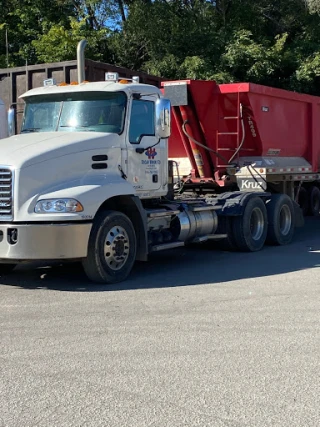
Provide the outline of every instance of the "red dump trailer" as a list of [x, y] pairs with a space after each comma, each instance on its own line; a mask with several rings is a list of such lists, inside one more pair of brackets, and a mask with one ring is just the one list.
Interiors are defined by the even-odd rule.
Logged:
[[273, 193], [284, 193], [297, 200], [305, 214], [319, 215], [320, 207], [319, 175], [320, 167], [320, 97], [297, 93], [275, 88], [249, 83], [217, 84], [213, 81], [202, 81], [186, 80], [162, 82], [164, 95], [171, 99], [172, 111], [172, 132], [169, 142], [169, 158], [179, 166], [179, 181], [182, 189], [192, 189], [196, 191], [212, 189], [217, 192], [228, 191], [232, 188], [239, 191], [269, 191]]

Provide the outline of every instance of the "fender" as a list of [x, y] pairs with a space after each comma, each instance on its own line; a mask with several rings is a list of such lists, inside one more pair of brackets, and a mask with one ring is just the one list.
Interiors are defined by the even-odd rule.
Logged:
[[143, 206], [141, 201], [138, 196], [128, 195], [118, 195], [106, 200], [105, 200], [100, 207], [98, 212], [102, 210], [110, 210], [119, 211], [123, 213], [129, 217], [133, 224], [136, 233], [137, 241], [137, 251], [136, 260], [143, 261], [147, 261], [148, 259], [149, 248], [148, 246], [147, 213]]
[[228, 216], [241, 216], [243, 213], [246, 205], [249, 199], [256, 197], [267, 198], [271, 196], [271, 193], [265, 192], [257, 192], [251, 193], [235, 191], [235, 192], [224, 193], [218, 196], [213, 204], [221, 207], [221, 210], [217, 211], [217, 215]]
[[[103, 202], [116, 196], [134, 196], [136, 192], [130, 182], [128, 182], [120, 176], [110, 172], [109, 174], [86, 177], [88, 179], [83, 179], [70, 182], [64, 182], [63, 185], [53, 191], [51, 187], [49, 192], [44, 190], [24, 202], [19, 208], [15, 217], [15, 221], [69, 221], [92, 220]], [[83, 212], [75, 213], [38, 214], [34, 212], [35, 205], [39, 200], [48, 199], [59, 199], [61, 198], [72, 198], [78, 200], [84, 208]]]

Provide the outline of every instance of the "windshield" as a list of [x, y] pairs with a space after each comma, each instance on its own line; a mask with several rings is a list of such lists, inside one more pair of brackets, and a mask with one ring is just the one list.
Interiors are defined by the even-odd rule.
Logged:
[[82, 131], [105, 132], [116, 133], [120, 134], [123, 130], [126, 105], [126, 95], [122, 92], [111, 93], [105, 92], [84, 92], [72, 94], [57, 94], [45, 96], [36, 96], [26, 99], [26, 104], [22, 126], [21, 133], [32, 132], [71, 131]]

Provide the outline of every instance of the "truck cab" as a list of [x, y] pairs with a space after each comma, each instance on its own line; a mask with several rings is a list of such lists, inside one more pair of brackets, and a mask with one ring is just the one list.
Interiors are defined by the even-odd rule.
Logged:
[[[107, 73], [105, 82], [84, 83], [76, 85], [56, 86], [53, 80], [46, 81], [44, 87], [31, 90], [22, 96], [26, 105], [20, 134], [29, 135], [26, 139], [30, 141], [38, 140], [59, 141], [59, 151], [64, 150], [63, 142], [66, 132], [69, 146], [70, 139], [74, 140], [73, 145], [77, 152], [83, 150], [88, 151], [101, 150], [101, 159], [108, 157], [109, 162], [94, 164], [92, 174], [101, 174], [103, 168], [108, 168], [108, 173], [114, 169], [114, 173], [125, 175], [134, 188], [134, 192], [142, 198], [149, 198], [164, 195], [167, 191], [167, 157], [168, 153], [167, 140], [159, 137], [156, 133], [156, 110], [161, 98], [161, 92], [156, 87], [140, 84], [136, 81], [120, 80], [115, 73]], [[46, 153], [50, 145], [43, 142]], [[51, 149], [55, 150], [55, 141]]]
[[[130, 245], [135, 248], [130, 255], [133, 259], [146, 259], [147, 241], [141, 200], [158, 199], [168, 192], [167, 140], [170, 130], [170, 103], [163, 98], [159, 89], [149, 85], [140, 84], [137, 80], [121, 80], [113, 73], [107, 73], [104, 82], [80, 82], [76, 84], [58, 84], [52, 79], [45, 81], [43, 87], [32, 89], [21, 96], [25, 103], [24, 113], [20, 133], [4, 140], [0, 147], [2, 162], [0, 189], [0, 235], [4, 236], [0, 248], [1, 269], [10, 268], [19, 260], [48, 259], [84, 259], [88, 252], [88, 244], [94, 220], [100, 212], [122, 205], [121, 211], [127, 213], [128, 221], [136, 224], [140, 232], [137, 252], [135, 242]], [[125, 232], [123, 226], [117, 240], [123, 240]], [[110, 256], [117, 266], [115, 255]]]

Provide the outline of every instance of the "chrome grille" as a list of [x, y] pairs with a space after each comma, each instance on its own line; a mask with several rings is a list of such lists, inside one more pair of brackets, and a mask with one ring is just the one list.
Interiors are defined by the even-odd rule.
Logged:
[[8, 168], [0, 167], [0, 220], [3, 218], [12, 218], [12, 211], [13, 205], [12, 207], [13, 184], [13, 180], [12, 171]]

